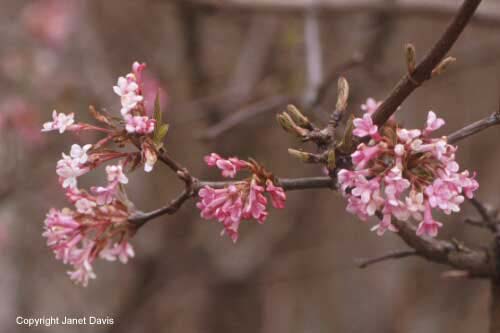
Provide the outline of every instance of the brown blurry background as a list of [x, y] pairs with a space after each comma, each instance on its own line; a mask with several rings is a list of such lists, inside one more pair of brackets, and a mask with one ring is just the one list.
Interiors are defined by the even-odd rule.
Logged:
[[[73, 285], [65, 273], [68, 267], [55, 260], [41, 236], [44, 216], [50, 207], [65, 207], [64, 195], [57, 184], [54, 166], [62, 151], [68, 152], [71, 143], [91, 143], [97, 137], [48, 134], [41, 137], [37, 133], [54, 108], [61, 112], [75, 112], [77, 119], [90, 120], [86, 110], [89, 104], [118, 113], [119, 101], [111, 89], [117, 77], [129, 72], [132, 61], [146, 61], [150, 75], [165, 90], [165, 117], [172, 127], [165, 143], [171, 154], [201, 178], [217, 179], [218, 174], [206, 168], [201, 157], [208, 152], [256, 158], [278, 175], [288, 177], [321, 174], [316, 166], [303, 165], [287, 155], [287, 148], [301, 146], [281, 130], [274, 120], [278, 107], [260, 113], [211, 140], [200, 140], [213, 125], [244, 107], [278, 96], [294, 97], [298, 105], [308, 105], [302, 97], [309, 87], [307, 60], [311, 53], [304, 32], [306, 11], [277, 9], [267, 11], [200, 5], [188, 0], [99, 1], [57, 0], [24, 1], [2, 0], [0, 6], [0, 118], [0, 226], [0, 332], [427, 332], [481, 332], [487, 330], [488, 284], [482, 281], [444, 279], [439, 276], [447, 268], [412, 258], [382, 263], [363, 270], [356, 267], [356, 260], [407, 247], [395, 235], [376, 236], [367, 224], [346, 213], [344, 200], [334, 191], [316, 190], [289, 193], [286, 210], [272, 210], [266, 224], [245, 223], [237, 245], [219, 234], [221, 226], [212, 221], [204, 221], [191, 201], [175, 215], [158, 218], [140, 230], [133, 242], [137, 256], [128, 264], [99, 262], [94, 266], [98, 277], [85, 288]], [[402, 45], [411, 41], [422, 56], [440, 35], [451, 17], [423, 11], [413, 13], [320, 10], [316, 15], [319, 26], [323, 77], [340, 66], [351, 85], [350, 111], [359, 114], [359, 106], [369, 96], [382, 100], [405, 71]], [[432, 109], [448, 121], [442, 135], [495, 111], [499, 101], [500, 9], [497, 22], [473, 21], [450, 53], [459, 59], [445, 74], [423, 85], [404, 104], [397, 117], [410, 127], [422, 127], [427, 111]], [[477, 197], [494, 206], [500, 205], [499, 129], [491, 129], [461, 143], [458, 155], [463, 168], [477, 170], [481, 186]], [[182, 185], [160, 164], [151, 175], [136, 171], [127, 190], [138, 207], [145, 210], [158, 207], [177, 194]], [[25, 317], [94, 315], [114, 318], [114, 326], [63, 326], [30, 328], [14, 324], [17, 315]], [[476, 214], [465, 202], [462, 215], [448, 218], [440, 237], [462, 239], [475, 246], [487, 245], [488, 234], [462, 224], [464, 217]], [[322, 122], [335, 101], [335, 80], [319, 107], [302, 109], [308, 116]], [[103, 172], [95, 172], [83, 179], [84, 186], [103, 181]], [[490, 0], [480, 6], [499, 7], [500, 1]], [[462, 1], [434, 1], [458, 6]], [[357, 66], [342, 66], [354, 57]]]

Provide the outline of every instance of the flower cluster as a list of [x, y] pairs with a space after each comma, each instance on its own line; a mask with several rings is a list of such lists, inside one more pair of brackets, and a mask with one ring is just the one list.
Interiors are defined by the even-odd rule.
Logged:
[[209, 186], [205, 186], [199, 191], [198, 195], [200, 199], [196, 206], [201, 210], [201, 217], [205, 219], [215, 219], [222, 223], [224, 227], [222, 234], [227, 233], [235, 243], [238, 238], [238, 230], [242, 220], [256, 219], [258, 223], [263, 224], [268, 215], [267, 208], [268, 200], [264, 194], [266, 191], [270, 196], [272, 204], [275, 208], [284, 208], [285, 204], [286, 196], [283, 188], [276, 186], [274, 178], [271, 174], [266, 171], [253, 160], [247, 161], [241, 160], [235, 157], [227, 159], [222, 158], [217, 154], [213, 153], [205, 157], [205, 161], [208, 166], [215, 166], [221, 170], [223, 177], [234, 178], [238, 171], [245, 169], [252, 173], [251, 178], [236, 182], [226, 187], [216, 189]]
[[[123, 120], [100, 113], [94, 109], [90, 109], [92, 116], [103, 125], [102, 127], [84, 123], [76, 123], [73, 113], [67, 115], [53, 111], [52, 120], [43, 125], [42, 132], [55, 131], [59, 132], [93, 130], [107, 135], [94, 144], [79, 145], [73, 144], [68, 154], [62, 152], [62, 158], [57, 162], [56, 173], [70, 203], [74, 205], [73, 209], [65, 208], [61, 210], [51, 209], [46, 218], [44, 235], [47, 239], [48, 246], [54, 251], [56, 258], [74, 267], [69, 273], [72, 280], [85, 286], [91, 278], [96, 277], [91, 267], [95, 259], [118, 260], [124, 263], [135, 254], [128, 240], [135, 233], [136, 227], [129, 222], [129, 217], [137, 212], [127, 197], [123, 186], [129, 182], [126, 173], [132, 171], [142, 163], [145, 171], [150, 172], [157, 160], [157, 152], [166, 133], [167, 125], [161, 123], [161, 112], [155, 109], [155, 114], [163, 130], [159, 135], [156, 131], [157, 119], [150, 119], [146, 114], [142, 94], [142, 75], [145, 65], [135, 62], [132, 67], [132, 72], [125, 77], [120, 77], [114, 90], [121, 98], [121, 112]], [[92, 186], [88, 191], [78, 187], [78, 178], [111, 161], [118, 161], [114, 164], [106, 165], [107, 184], [103, 186]], [[120, 147], [126, 144], [137, 147], [140, 151], [117, 151], [110, 143], [115, 143]]]
[[134, 229], [128, 222], [131, 207], [119, 185], [129, 182], [120, 164], [106, 167], [109, 184], [105, 187], [91, 188], [92, 193], [72, 187], [66, 191], [67, 199], [75, 206], [74, 210], [66, 208], [59, 210], [52, 208], [46, 216], [43, 236], [47, 238], [47, 244], [53, 251], [57, 259], [73, 266], [73, 270], [68, 272], [72, 280], [85, 286], [88, 284], [88, 280], [96, 277], [92, 265], [96, 258], [100, 258], [111, 261], [118, 259], [124, 264], [135, 254], [129, 242], [129, 238], [133, 235]]
[[128, 133], [149, 134], [153, 132], [155, 128], [155, 120], [149, 118], [146, 114], [143, 102], [144, 98], [142, 94], [142, 83], [143, 71], [146, 65], [135, 62], [132, 67], [132, 72], [123, 77], [118, 77], [117, 84], [113, 88], [114, 92], [120, 97], [121, 103], [121, 113], [126, 125], [126, 130]]
[[370, 100], [361, 108], [366, 111], [362, 118], [355, 118], [353, 134], [358, 137], [367, 137], [369, 141], [358, 145], [356, 150], [351, 156], [354, 170], [343, 169], [338, 172], [338, 179], [341, 190], [348, 200], [347, 210], [363, 220], [380, 213], [383, 219], [373, 228], [381, 236], [386, 230], [398, 231], [391, 222], [392, 218], [406, 220], [411, 217], [419, 222], [417, 234], [435, 237], [443, 224], [433, 219], [432, 210], [437, 209], [447, 214], [460, 211], [460, 205], [464, 200], [464, 196], [471, 198], [479, 185], [475, 179], [475, 174], [470, 174], [467, 170], [460, 172], [458, 164], [455, 160], [456, 147], [448, 144], [446, 138], [431, 138], [430, 135], [446, 123], [431, 110], [428, 115], [424, 130], [400, 128], [393, 120], [380, 129], [373, 123], [371, 116], [378, 106], [374, 100]]

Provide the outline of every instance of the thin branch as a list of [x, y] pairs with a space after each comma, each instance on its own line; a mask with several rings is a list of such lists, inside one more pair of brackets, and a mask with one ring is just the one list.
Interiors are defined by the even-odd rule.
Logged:
[[498, 112], [493, 113], [489, 116], [466, 126], [465, 127], [454, 132], [447, 136], [447, 139], [450, 144], [454, 144], [461, 140], [484, 130], [492, 126], [500, 124], [500, 111], [496, 111]]
[[468, 218], [467, 217], [464, 221], [464, 223], [475, 227], [482, 228], [486, 229], [491, 230], [491, 228], [487, 221], [481, 220], [475, 220]]
[[452, 242], [433, 238], [426, 236], [420, 236], [416, 235], [416, 228], [410, 221], [404, 221], [394, 220], [393, 223], [398, 230], [397, 235], [409, 246], [417, 251], [419, 255], [433, 262], [448, 265], [457, 269], [470, 272], [470, 277], [490, 277], [495, 275], [495, 265], [492, 261], [489, 253], [485, 250], [472, 250], [459, 245], [457, 242]]
[[449, 25], [444, 33], [438, 41], [430, 51], [417, 66], [411, 76], [407, 74], [402, 78], [390, 94], [379, 107], [373, 115], [374, 123], [380, 126], [385, 123], [411, 93], [420, 85], [425, 81], [431, 78], [431, 73], [442, 60], [461, 34], [482, 0], [465, 0], [459, 10], [457, 14]]
[[478, 199], [474, 198], [470, 198], [469, 201], [477, 211], [484, 221], [491, 221], [491, 217], [487, 209]]
[[[284, 107], [288, 104], [300, 101], [300, 98], [283, 95], [267, 97], [260, 101], [245, 107], [221, 120], [220, 122], [209, 128], [200, 136], [201, 139], [212, 140], [223, 134], [227, 131], [250, 119], [263, 113], [266, 113]], [[326, 77], [324, 81], [319, 85], [313, 99], [310, 101], [311, 105], [304, 105], [305, 108], [310, 107], [314, 109], [323, 101], [331, 85], [335, 83], [339, 76], [341, 74], [363, 63], [364, 58], [360, 53], [355, 53], [352, 57], [345, 62], [338, 65], [333, 68]]]
[[[314, 5], [321, 13], [341, 15], [364, 13], [386, 13], [400, 18], [404, 16], [431, 17], [435, 17], [439, 18], [452, 16], [456, 11], [456, 2], [452, 0], [395, 0], [390, 6], [383, 0], [376, 1], [372, 0], [315, 0]], [[291, 11], [307, 11], [311, 4], [311, 0], [191, 0], [199, 4], [209, 5], [222, 10], [239, 10], [244, 9], [251, 10], [288, 12]], [[478, 24], [487, 26], [489, 25], [496, 26], [500, 25], [500, 7], [498, 3], [492, 2], [487, 2], [480, 9], [474, 18], [474, 22]]]
[[236, 112], [231, 114], [215, 125], [207, 129], [200, 137], [201, 139], [212, 140], [241, 123], [258, 115], [264, 113], [284, 107], [292, 101], [288, 96], [282, 95], [270, 97], [241, 109]]
[[367, 259], [363, 259], [359, 260], [358, 267], [362, 269], [374, 264], [385, 261], [404, 258], [412, 256], [417, 256], [419, 255], [417, 251], [415, 250], [399, 250], [401, 251], [397, 251], [373, 258]]
[[[140, 227], [150, 220], [163, 215], [169, 215], [174, 213], [189, 199], [195, 196], [200, 189], [206, 186], [209, 186], [213, 188], [223, 188], [231, 184], [234, 184], [243, 181], [201, 181], [191, 176], [192, 183], [186, 185], [186, 187], [180, 195], [163, 207], [146, 213], [142, 212], [139, 212], [129, 219], [130, 222]], [[319, 189], [323, 188], [328, 189], [336, 189], [335, 180], [327, 176], [323, 177], [286, 178], [277, 178], [277, 185], [281, 186], [286, 191], [312, 189]]]
[[140, 227], [150, 220], [163, 215], [170, 215], [176, 213], [185, 202], [192, 197], [193, 193], [188, 191], [189, 190], [184, 190], [180, 195], [171, 201], [168, 205], [147, 213], [139, 212], [129, 219], [129, 222], [135, 224], [136, 228]]
[[475, 198], [470, 198], [468, 200], [480, 215], [482, 219], [481, 221], [476, 221], [468, 220], [464, 221], [469, 224], [477, 226], [481, 226], [488, 229], [495, 234], [500, 233], [500, 226], [496, 218], [496, 213], [490, 212], [482, 202]]
[[[292, 178], [277, 178], [277, 184], [282, 187], [286, 191], [301, 190], [310, 189], [319, 189], [323, 188], [334, 189], [336, 188], [336, 184], [335, 180], [327, 176], [322, 177], [314, 177]], [[213, 188], [221, 188], [233, 183], [235, 183], [230, 181], [213, 182], [205, 181], [199, 181], [196, 187], [198, 189], [204, 186], [209, 186]]]

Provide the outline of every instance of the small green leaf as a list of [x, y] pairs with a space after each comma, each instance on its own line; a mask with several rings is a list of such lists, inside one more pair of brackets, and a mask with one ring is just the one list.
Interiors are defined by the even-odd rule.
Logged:
[[156, 120], [157, 124], [161, 125], [162, 123], [162, 113], [160, 105], [160, 91], [158, 90], [155, 98], [154, 107], [154, 119]]
[[153, 116], [156, 121], [156, 124], [155, 129], [153, 135], [153, 140], [156, 145], [160, 145], [167, 134], [169, 128], [169, 124], [164, 124], [162, 118], [162, 112], [160, 106], [160, 91], [158, 90], [155, 100], [154, 109], [154, 114]]
[[169, 128], [169, 125], [167, 124], [162, 124], [158, 130], [158, 138], [161, 142], [162, 141], [168, 132]]

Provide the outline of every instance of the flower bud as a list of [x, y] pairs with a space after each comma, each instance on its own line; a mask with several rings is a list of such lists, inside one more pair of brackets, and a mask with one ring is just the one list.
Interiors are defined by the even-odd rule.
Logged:
[[450, 65], [456, 61], [456, 58], [450, 56], [442, 60], [434, 69], [431, 74], [432, 77], [434, 77], [442, 74], [447, 68]]
[[408, 73], [409, 74], [411, 75], [414, 71], [416, 67], [416, 51], [414, 46], [410, 43], [409, 43], [405, 45], [405, 57]]
[[338, 81], [338, 94], [336, 106], [336, 110], [341, 111], [341, 112], [345, 110], [347, 106], [347, 102], [349, 94], [349, 86], [347, 81], [344, 77], [340, 77]]
[[288, 149], [288, 152], [291, 156], [300, 160], [303, 162], [310, 162], [312, 159], [312, 154], [305, 152], [293, 149]]
[[297, 126], [297, 125], [288, 113], [283, 112], [283, 113], [277, 115], [277, 120], [284, 130], [288, 132], [296, 135], [299, 137], [304, 137], [307, 135], [308, 131], [305, 129], [301, 127]]
[[287, 110], [291, 117], [298, 126], [304, 127], [308, 127], [310, 126], [310, 122], [308, 118], [303, 115], [300, 110], [293, 105], [287, 105]]

